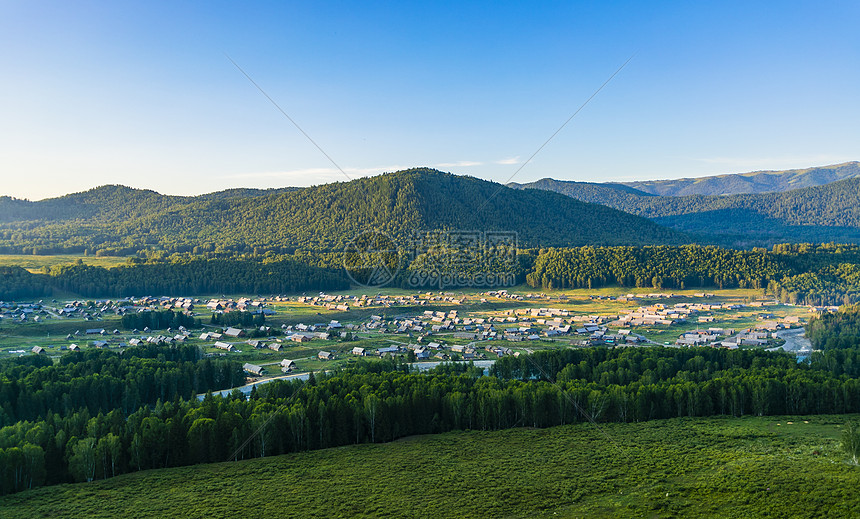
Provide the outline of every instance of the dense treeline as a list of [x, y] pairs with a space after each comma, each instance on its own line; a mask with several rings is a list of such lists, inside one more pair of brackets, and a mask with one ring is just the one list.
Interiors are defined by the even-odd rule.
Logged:
[[171, 328], [179, 329], [179, 327], [192, 328], [200, 327], [201, 321], [184, 312], [175, 312], [171, 310], [163, 311], [147, 311], [135, 313], [124, 314], [121, 319], [121, 325], [124, 329], [131, 330], [135, 329], [142, 330], [148, 328], [152, 330], [161, 330]]
[[610, 285], [664, 288], [722, 287], [764, 288], [769, 280], [783, 277], [790, 272], [779, 260], [764, 250], [742, 251], [713, 247], [683, 246], [679, 247], [585, 247], [573, 249], [551, 249], [542, 251], [535, 261], [534, 271], [528, 274], [527, 281], [531, 286], [547, 288], [588, 288]]
[[[234, 387], [245, 379], [241, 367], [233, 361], [202, 359], [198, 348], [183, 346], [173, 348], [147, 345], [126, 350], [121, 354], [99, 350], [69, 353], [63, 356], [58, 364], [43, 356], [22, 357], [0, 361], [0, 494], [15, 492], [45, 484], [53, 484], [76, 479], [84, 480], [115, 475], [127, 470], [128, 463], [143, 463], [153, 449], [159, 453], [163, 446], [152, 444], [151, 428], [155, 423], [144, 419], [150, 408], [160, 409], [162, 401], [189, 399], [198, 392]], [[123, 432], [130, 430], [137, 431], [127, 442]]]
[[678, 243], [679, 234], [645, 219], [602, 206], [585, 204], [556, 193], [535, 190], [521, 191], [474, 178], [452, 175], [428, 169], [417, 169], [295, 190], [251, 191], [222, 196], [174, 197], [117, 186], [105, 186], [84, 192], [36, 203], [0, 197], [0, 253], [31, 254], [85, 253], [127, 256], [147, 250], [200, 254], [277, 253], [344, 251], [349, 242], [366, 231], [384, 232], [404, 246], [417, 231], [448, 229], [515, 232], [524, 246], [560, 246], [564, 245]]
[[233, 311], [225, 313], [212, 313], [210, 320], [210, 324], [225, 326], [256, 327], [265, 325], [265, 316], [262, 314], [255, 314], [245, 311]]
[[319, 268], [281, 257], [271, 261], [265, 257], [237, 259], [207, 259], [196, 257], [177, 256], [168, 260], [154, 260], [111, 268], [106, 268], [81, 264], [57, 266], [42, 274], [32, 274], [18, 267], [7, 267], [0, 271], [0, 299], [49, 296], [64, 292], [90, 297], [117, 297], [146, 294], [265, 293], [283, 293], [310, 290], [332, 290], [348, 288], [349, 284], [343, 270]]
[[774, 295], [782, 301], [795, 304], [799, 303], [815, 305], [826, 305], [855, 304], [860, 302], [860, 265], [852, 263], [842, 263], [834, 265], [828, 265], [816, 271], [800, 272], [780, 279], [771, 281], [768, 286], [768, 292]]
[[256, 388], [247, 401], [238, 391], [226, 398], [208, 396], [202, 400], [168, 399], [130, 411], [126, 406], [98, 414], [86, 407], [74, 412], [44, 414], [0, 430], [0, 456], [5, 456], [1, 492], [12, 492], [33, 485], [71, 480], [83, 481], [138, 470], [270, 455], [356, 443], [389, 441], [404, 436], [460, 429], [493, 430], [521, 426], [544, 427], [587, 420], [624, 422], [683, 416], [851, 413], [860, 411], [860, 349], [835, 350], [814, 355], [810, 363], [798, 363], [792, 355], [761, 351], [651, 348], [595, 349], [546, 351], [527, 357], [500, 359], [486, 378], [479, 369], [446, 367], [431, 373], [413, 373], [397, 362], [360, 363], [354, 369], [302, 382], [273, 382]]
[[[509, 280], [547, 289], [592, 288], [607, 286], [672, 288], [749, 288], [762, 289], [784, 302], [819, 305], [853, 304], [860, 302], [860, 247], [849, 245], [776, 244], [771, 251], [759, 248], [747, 251], [708, 246], [595, 247], [536, 249], [487, 253], [466, 248], [440, 247], [411, 259], [404, 254], [400, 271], [391, 285], [409, 288], [438, 287], [441, 277], [445, 286], [494, 286], [510, 286]], [[32, 274], [19, 267], [0, 267], [0, 299], [50, 296], [62, 292], [95, 297], [111, 297], [158, 293], [281, 293], [349, 288], [341, 254], [266, 255], [221, 259], [179, 254], [166, 257], [159, 255], [133, 260], [127, 265], [110, 269], [80, 264], [54, 267], [41, 274]], [[448, 274], [465, 275], [465, 282], [461, 282]]]
[[84, 407], [92, 414], [119, 409], [128, 414], [142, 405], [153, 405], [160, 399], [190, 398], [196, 394], [208, 391], [231, 388], [245, 380], [240, 363], [219, 359], [204, 358], [197, 346], [169, 347], [146, 345], [127, 349], [121, 353], [105, 350], [92, 349], [64, 354], [57, 365], [42, 355], [3, 360], [0, 367], [0, 425], [6, 426], [19, 421], [43, 418], [49, 413], [64, 415]]
[[44, 276], [34, 275], [22, 267], [12, 266], [0, 266], [0, 299], [13, 299], [33, 297], [39, 297], [51, 295], [53, 291], [48, 279]]
[[818, 246], [778, 244], [770, 251], [759, 248], [748, 251], [722, 248], [712, 246], [590, 247], [542, 250], [534, 260], [533, 270], [527, 274], [526, 281], [530, 286], [548, 289], [587, 288], [606, 286], [669, 288], [683, 289], [701, 287], [762, 289], [784, 302], [795, 304], [831, 305], [860, 303], [860, 248], [852, 245], [823, 244]]
[[841, 307], [836, 313], [825, 313], [817, 317], [811, 318], [805, 328], [806, 337], [810, 339], [814, 348], [824, 350], [839, 350], [860, 347], [860, 306], [854, 306]]
[[678, 416], [798, 414], [811, 413], [847, 413], [860, 411], [860, 350], [855, 349], [815, 353], [809, 363], [798, 363], [795, 356], [757, 350], [728, 350], [708, 348], [677, 349], [650, 348], [646, 349], [616, 349], [558, 350], [542, 352], [526, 357], [500, 359], [493, 367], [492, 373], [504, 379], [523, 380], [557, 380], [559, 391], [576, 387], [598, 391], [593, 394], [581, 394], [576, 407], [597, 420], [629, 421]]

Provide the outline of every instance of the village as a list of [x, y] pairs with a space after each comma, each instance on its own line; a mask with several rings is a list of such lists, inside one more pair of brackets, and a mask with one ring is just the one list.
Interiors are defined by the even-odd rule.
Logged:
[[[690, 293], [595, 294], [579, 293], [542, 294], [503, 290], [467, 293], [429, 292], [416, 293], [340, 294], [228, 298], [144, 297], [102, 301], [0, 302], [0, 350], [9, 355], [38, 354], [55, 356], [87, 348], [128, 348], [148, 344], [197, 344], [208, 357], [234, 357], [242, 362], [250, 378], [320, 370], [332, 365], [348, 365], [360, 358], [398, 357], [412, 363], [489, 360], [551, 348], [662, 346], [666, 347], [773, 348], [781, 346], [780, 331], [801, 328], [808, 316], [836, 308], [782, 306], [773, 300], [743, 300], [730, 294]], [[126, 329], [121, 323], [130, 321], [129, 316], [151, 315], [169, 310], [198, 324], [154, 329], [148, 326]], [[255, 318], [252, 326], [235, 324], [238, 315]], [[234, 324], [217, 324], [218, 318]]]

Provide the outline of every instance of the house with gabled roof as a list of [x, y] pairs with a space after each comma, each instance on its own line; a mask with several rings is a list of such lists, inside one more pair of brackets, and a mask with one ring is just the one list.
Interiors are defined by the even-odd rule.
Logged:
[[263, 374], [264, 368], [260, 366], [249, 363], [245, 363], [243, 366], [244, 371], [259, 376]]
[[244, 336], [244, 331], [241, 329], [230, 327], [229, 327], [224, 331], [224, 335], [226, 335], [230, 337], [239, 337]]

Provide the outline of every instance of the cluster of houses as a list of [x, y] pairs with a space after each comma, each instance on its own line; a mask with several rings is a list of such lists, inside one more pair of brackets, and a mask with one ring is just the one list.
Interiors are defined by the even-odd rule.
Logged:
[[678, 303], [671, 305], [657, 303], [649, 306], [642, 307], [624, 314], [611, 324], [616, 326], [627, 327], [662, 325], [671, 325], [689, 321], [696, 316], [697, 321], [702, 323], [714, 321], [711, 316], [701, 316], [697, 314], [719, 310], [736, 310], [742, 308], [741, 304], [717, 303], [712, 304], [704, 303]]
[[[314, 340], [328, 340], [345, 336], [347, 330], [355, 329], [357, 327], [351, 324], [343, 325], [337, 321], [333, 320], [328, 323], [323, 323], [308, 325], [301, 323], [294, 325], [282, 325], [283, 338], [268, 337], [268, 339], [248, 339], [243, 342], [255, 349], [269, 349], [276, 352], [282, 351], [285, 346], [285, 342], [291, 342], [302, 343]], [[246, 337], [246, 332], [239, 328], [228, 327], [223, 332], [205, 331], [200, 334], [199, 339], [205, 342], [213, 342], [212, 346], [226, 352], [234, 352], [238, 343], [233, 339], [241, 339]], [[271, 332], [271, 328], [262, 325], [259, 330], [265, 333]]]
[[298, 303], [307, 304], [313, 306], [322, 306], [332, 310], [345, 311], [349, 311], [350, 307], [350, 302], [352, 302], [354, 306], [362, 306], [358, 303], [358, 299], [354, 296], [336, 295], [338, 296], [321, 294], [319, 296], [311, 297], [302, 296], [297, 298]]
[[[351, 307], [381, 307], [404, 306], [422, 306], [430, 304], [462, 304], [467, 299], [467, 295], [448, 292], [422, 292], [409, 295], [346, 295], [342, 294], [332, 295], [321, 293], [317, 296], [301, 296], [295, 300], [301, 303], [344, 311], [348, 311]], [[477, 294], [481, 302], [488, 302], [490, 298], [518, 301], [552, 299], [544, 293], [514, 294], [510, 293], [506, 290], [495, 290]], [[279, 298], [279, 300], [288, 300], [288, 298]]]
[[329, 295], [322, 293], [317, 296], [304, 296], [296, 298], [298, 302], [314, 306], [321, 306], [332, 310], [347, 311], [353, 307], [382, 307], [405, 306], [422, 306], [431, 303], [461, 304], [466, 296], [449, 293], [434, 293], [428, 292], [409, 295], [388, 295], [378, 294], [374, 296], [362, 295]]
[[439, 342], [430, 342], [426, 344], [393, 345], [376, 349], [376, 350], [357, 346], [352, 349], [351, 354], [357, 356], [370, 356], [374, 355], [382, 357], [400, 355], [410, 351], [414, 354], [415, 360], [424, 360], [435, 359], [446, 361], [451, 359], [455, 355], [464, 360], [470, 360], [487, 358], [485, 351], [489, 352], [499, 357], [507, 355], [519, 356], [519, 352], [515, 352], [509, 348], [501, 346], [495, 346], [488, 344], [482, 347], [478, 347], [473, 343], [462, 345], [455, 344], [449, 346]]
[[549, 301], [556, 300], [563, 301], [567, 300], [567, 295], [550, 296], [544, 293], [532, 293], [522, 294], [510, 293], [505, 289], [485, 292], [480, 294], [482, 297], [481, 302], [487, 302], [487, 297], [492, 297], [504, 300], [521, 301], [540, 301], [544, 300]]
[[835, 313], [839, 310], [839, 306], [809, 306], [809, 312], [818, 314], [827, 313]]
[[[493, 297], [501, 299], [505, 299], [519, 301], [523, 301], [525, 298], [525, 296], [517, 294], [511, 294], [506, 290], [498, 290], [496, 291], [490, 291], [482, 293], [481, 296], [485, 296], [480, 300], [483, 302], [487, 302], [487, 297]], [[527, 295], [532, 296], [532, 293]]]
[[152, 297], [147, 296], [130, 300], [133, 306], [139, 309], [157, 310], [158, 309], [165, 310], [188, 311], [194, 310], [195, 306], [199, 306], [202, 302], [198, 299], [192, 298], [160, 297]]
[[213, 313], [224, 313], [233, 311], [248, 312], [256, 315], [260, 314], [265, 315], [274, 315], [276, 312], [268, 306], [267, 300], [263, 299], [257, 299], [241, 298], [237, 300], [229, 299], [213, 299], [206, 302], [206, 308]]
[[360, 327], [364, 331], [377, 331], [396, 334], [403, 334], [415, 339], [420, 343], [436, 336], [469, 341], [480, 341], [503, 340], [515, 342], [558, 338], [568, 335], [584, 335], [586, 344], [601, 344], [617, 342], [638, 342], [644, 339], [634, 334], [618, 337], [604, 336], [608, 330], [604, 324], [613, 318], [606, 316], [571, 316], [568, 310], [553, 308], [536, 308], [506, 311], [503, 315], [484, 317], [459, 317], [457, 309], [445, 312], [428, 310], [417, 316], [399, 318], [387, 321], [381, 317], [374, 315]]
[[56, 311], [59, 316], [69, 318], [73, 317], [94, 318], [109, 314], [122, 315], [129, 313], [137, 313], [146, 311], [171, 310], [190, 312], [201, 302], [197, 299], [169, 297], [155, 297], [146, 296], [138, 298], [128, 298], [113, 300], [103, 300], [95, 301], [95, 306], [90, 305], [93, 302], [75, 301], [68, 302]]
[[30, 303], [18, 304], [0, 301], [0, 319], [7, 319], [24, 322], [29, 321], [37, 322], [46, 317], [50, 318], [50, 315], [41, 303]]
[[709, 328], [706, 330], [689, 331], [682, 334], [677, 340], [675, 344], [679, 346], [705, 346], [720, 347], [732, 349], [736, 349], [740, 346], [764, 346], [768, 344], [768, 339], [776, 336], [771, 332], [757, 330], [753, 328], [742, 330], [735, 334], [735, 330], [731, 329], [715, 328]]
[[761, 322], [752, 327], [735, 332], [735, 329], [711, 327], [705, 330], [699, 330], [686, 332], [679, 337], [675, 344], [683, 346], [711, 346], [735, 349], [741, 346], [754, 346], [763, 347], [768, 345], [772, 339], [777, 339], [777, 332], [803, 324], [798, 316], [789, 316], [778, 318], [771, 314], [761, 314], [756, 317]]
[[282, 331], [287, 339], [296, 342], [307, 342], [316, 339], [327, 340], [346, 337], [347, 333], [358, 328], [358, 325], [348, 324], [344, 325], [334, 319], [327, 323], [320, 323], [309, 325], [302, 323], [294, 325], [282, 325]]
[[[262, 376], [266, 374], [266, 370], [265, 367], [251, 363], [245, 363], [243, 366], [243, 370], [250, 375], [255, 376]], [[288, 359], [284, 359], [278, 364], [283, 373], [288, 373], [295, 369], [296, 365], [294, 361]]]
[[[145, 344], [166, 345], [181, 344], [187, 342], [191, 337], [191, 332], [182, 326], [180, 326], [176, 334], [170, 335], [173, 331], [171, 328], [166, 329], [167, 335], [160, 334], [156, 335], [142, 336], [138, 338], [132, 338], [128, 340], [128, 346], [135, 346]], [[149, 332], [145, 328], [144, 333]], [[136, 329], [133, 333], [137, 333]]]
[[[275, 313], [267, 304], [266, 300], [261, 300], [242, 298], [237, 300], [227, 299], [215, 299], [207, 301], [195, 298], [179, 297], [159, 297], [146, 296], [136, 298], [132, 297], [114, 300], [101, 300], [93, 302], [87, 302], [78, 300], [66, 302], [63, 306], [56, 309], [56, 313], [59, 317], [93, 319], [109, 314], [122, 315], [149, 311], [168, 310], [190, 313], [196, 309], [203, 308], [213, 312], [245, 311], [255, 314], [271, 315]], [[32, 308], [41, 304], [17, 305], [23, 308]]]

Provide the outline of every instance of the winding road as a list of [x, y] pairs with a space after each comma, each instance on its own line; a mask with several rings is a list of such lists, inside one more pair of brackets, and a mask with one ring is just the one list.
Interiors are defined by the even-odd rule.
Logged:
[[797, 354], [802, 352], [805, 353], [812, 351], [812, 345], [809, 339], [805, 337], [805, 328], [794, 328], [796, 329], [782, 330], [777, 332], [776, 335], [786, 341], [781, 347], [769, 348], [768, 351], [776, 351], [780, 349]]

